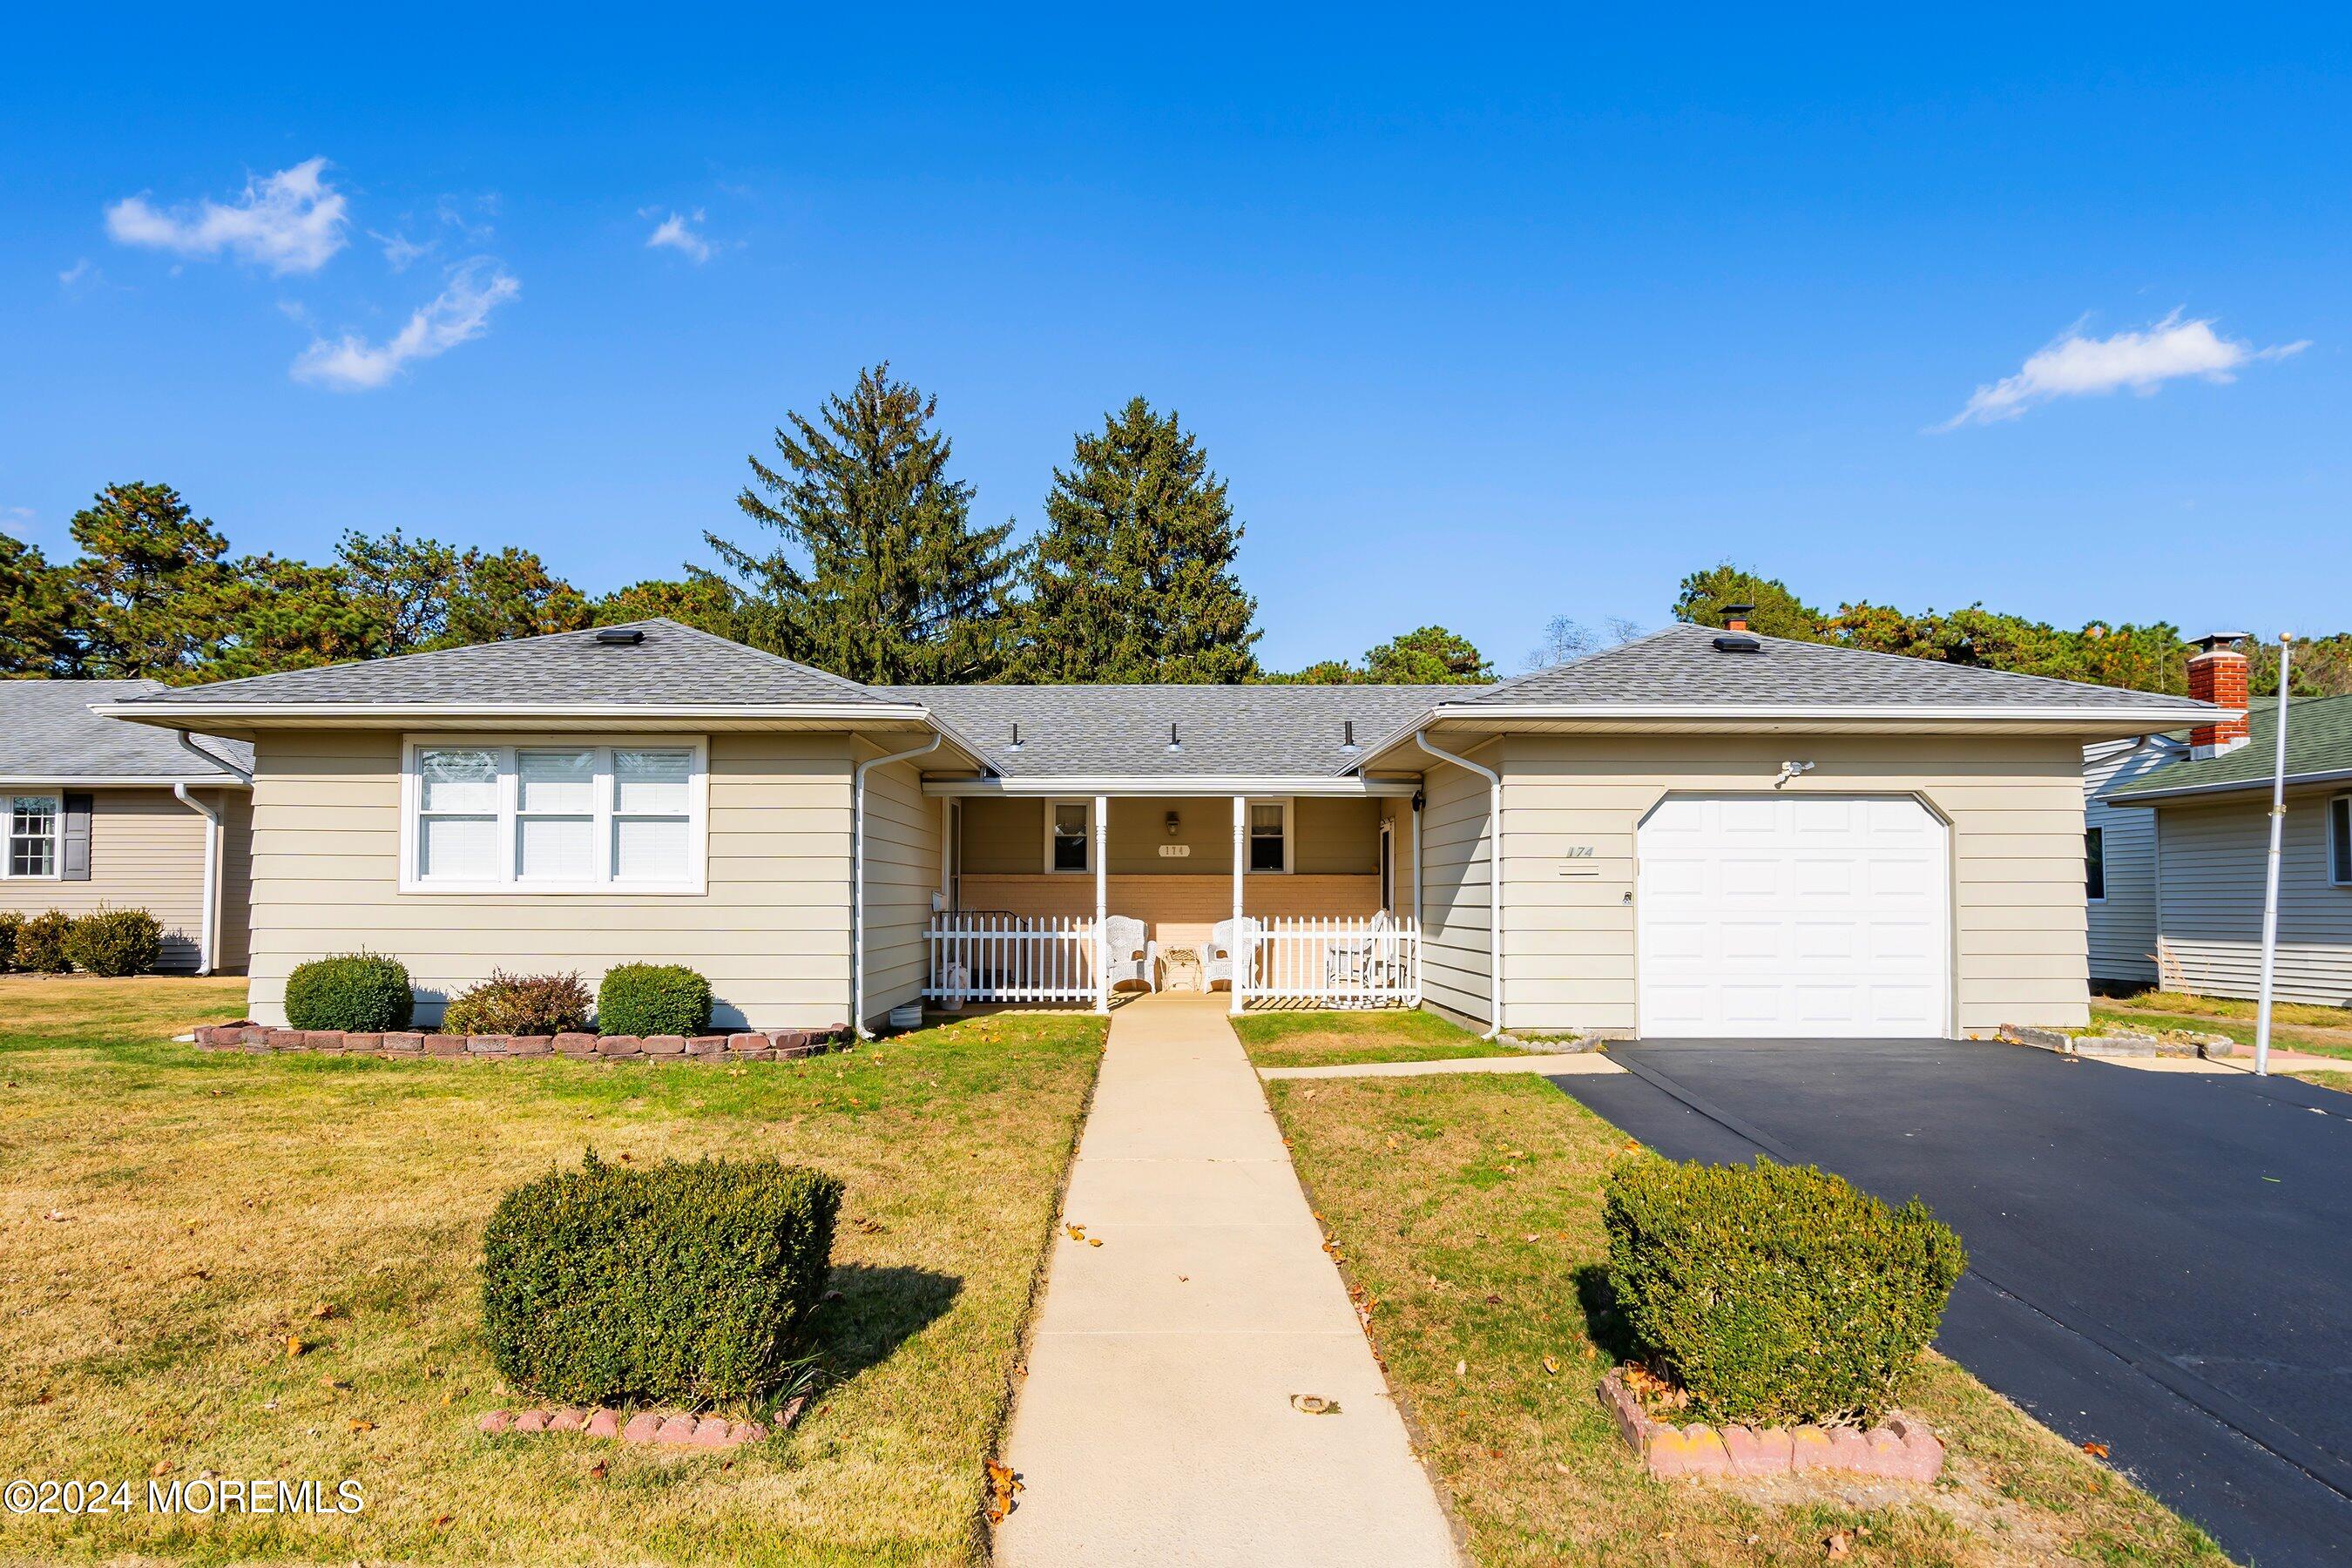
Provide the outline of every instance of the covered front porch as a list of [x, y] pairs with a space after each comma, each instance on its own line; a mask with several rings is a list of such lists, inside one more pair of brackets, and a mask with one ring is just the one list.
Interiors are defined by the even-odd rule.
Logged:
[[1420, 999], [1420, 942], [1414, 911], [1418, 861], [1413, 785], [1348, 781], [1347, 794], [1099, 793], [1088, 795], [940, 792], [942, 868], [927, 934], [926, 999], [944, 1005], [994, 1002], [1087, 1004], [1106, 1009], [1115, 990], [1176, 989], [1224, 992], [1234, 1012], [1247, 1005], [1416, 1006]]

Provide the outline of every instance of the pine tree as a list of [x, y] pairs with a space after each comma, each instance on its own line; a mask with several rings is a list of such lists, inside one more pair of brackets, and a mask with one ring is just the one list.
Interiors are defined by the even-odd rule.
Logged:
[[1785, 638], [1811, 641], [1824, 641], [1824, 618], [1820, 612], [1800, 600], [1783, 583], [1725, 563], [1706, 571], [1692, 573], [1682, 580], [1673, 612], [1679, 621], [1717, 626], [1725, 625], [1725, 606], [1738, 603], [1750, 605], [1749, 626], [1758, 633]]
[[37, 546], [0, 532], [0, 678], [72, 674], [75, 651], [68, 630], [70, 599], [65, 574], [49, 564]]
[[1368, 651], [1365, 656], [1366, 679], [1378, 684], [1474, 684], [1492, 681], [1495, 678], [1492, 665], [1467, 638], [1433, 624], [1402, 635]]
[[1223, 481], [1209, 470], [1205, 455], [1173, 411], [1159, 416], [1139, 395], [1105, 420], [1101, 433], [1077, 435], [1072, 468], [1057, 470], [1045, 505], [1047, 526], [1033, 548], [1021, 649], [1015, 658], [1019, 679], [1042, 682], [1225, 683], [1256, 676], [1255, 601], [1240, 586], [1232, 570], [1244, 527], [1235, 521]]
[[1005, 545], [1013, 526], [972, 527], [972, 487], [947, 475], [952, 443], [931, 427], [938, 404], [908, 384], [891, 381], [886, 363], [863, 372], [850, 395], [827, 397], [815, 422], [793, 412], [774, 434], [777, 465], [749, 459], [756, 480], [737, 500], [748, 518], [783, 535], [782, 546], [762, 555], [713, 534], [706, 537], [725, 568], [742, 580], [741, 636], [750, 644], [868, 683], [945, 683], [988, 679], [1002, 663], [1008, 599], [1020, 557]]
[[169, 485], [133, 482], [108, 486], [70, 520], [70, 531], [82, 554], [68, 570], [75, 626], [87, 674], [102, 678], [180, 679], [216, 653], [223, 633], [219, 614], [232, 569], [224, 561], [227, 542], [208, 519], [198, 519]]

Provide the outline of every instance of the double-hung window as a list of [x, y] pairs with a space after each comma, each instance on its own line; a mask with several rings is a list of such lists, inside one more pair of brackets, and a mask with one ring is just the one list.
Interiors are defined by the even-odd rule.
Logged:
[[2332, 797], [2327, 804], [2327, 849], [2330, 883], [2341, 887], [2352, 887], [2352, 794]]
[[1083, 800], [1053, 800], [1046, 802], [1045, 870], [1050, 873], [1084, 873], [1093, 870], [1092, 803]]
[[1291, 805], [1287, 799], [1249, 802], [1247, 834], [1247, 868], [1251, 872], [1272, 873], [1288, 872], [1290, 866]]
[[8, 809], [5, 858], [0, 858], [0, 875], [11, 879], [55, 879], [60, 876], [62, 816], [62, 797], [53, 794], [19, 794], [7, 796]]
[[595, 743], [548, 740], [497, 743], [457, 739], [410, 742], [404, 792], [402, 889], [408, 891], [580, 891], [699, 892], [705, 889], [706, 752], [702, 742]]

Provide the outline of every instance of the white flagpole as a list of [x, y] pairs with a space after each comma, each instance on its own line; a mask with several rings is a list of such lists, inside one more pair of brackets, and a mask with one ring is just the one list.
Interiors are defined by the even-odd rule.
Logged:
[[2266, 1077], [2272, 1028], [2273, 998], [2284, 807], [2284, 795], [2286, 772], [2291, 637], [2282, 633], [2276, 721], [2277, 731], [2273, 805], [2271, 814], [2264, 908], [2263, 924], [2254, 1072]]

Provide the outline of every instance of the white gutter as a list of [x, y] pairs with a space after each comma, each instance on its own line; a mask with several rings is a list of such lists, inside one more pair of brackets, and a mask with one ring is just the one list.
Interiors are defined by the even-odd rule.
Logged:
[[[1443, 751], [1428, 742], [1423, 731], [1413, 734], [1413, 742], [1423, 752], [1478, 774], [1489, 780], [1491, 833], [1489, 892], [1491, 1023], [1480, 1038], [1492, 1040], [1502, 1029], [1504, 996], [1502, 917], [1504, 878], [1504, 836], [1502, 786], [1499, 773], [1465, 757]], [[1421, 934], [1425, 948], [1426, 929]]]
[[[2101, 797], [2108, 804], [2120, 806], [2143, 805], [2202, 796], [2241, 793], [2250, 794], [2272, 788], [2272, 778], [2256, 777], [2161, 789], [2132, 790]], [[2352, 781], [2352, 770], [2336, 769], [2287, 774], [2284, 781], [2287, 788], [2301, 789]]]
[[[173, 788], [175, 798], [205, 818], [198, 973], [210, 974], [216, 966], [216, 934], [219, 918], [220, 865], [224, 822], [221, 812], [193, 796], [186, 782], [173, 782]], [[230, 763], [196, 746], [186, 731], [179, 731], [176, 736], [182, 747], [234, 773], [246, 787], [250, 787], [251, 778]]]
[[239, 774], [146, 776], [53, 775], [0, 776], [0, 787], [12, 788], [38, 786], [152, 788], [166, 788], [184, 784], [193, 787], [250, 788], [249, 781]]
[[383, 719], [386, 722], [422, 718], [579, 717], [650, 719], [797, 719], [827, 721], [888, 720], [932, 723], [929, 710], [915, 705], [861, 703], [761, 704], [734, 703], [490, 703], [479, 702], [392, 703], [348, 702], [296, 703], [127, 700], [89, 704], [89, 710], [100, 716], [172, 726], [186, 721], [207, 719], [268, 720]]
[[1418, 787], [1412, 780], [1368, 779], [1354, 775], [1107, 775], [1051, 773], [1024, 776], [926, 780], [923, 793], [934, 796], [1071, 796], [1097, 795], [1161, 796], [1227, 796], [1236, 794], [1257, 795], [1408, 796]]
[[866, 971], [866, 903], [864, 892], [866, 784], [868, 773], [875, 768], [928, 754], [940, 748], [945, 737], [935, 732], [927, 744], [856, 763], [854, 774], [853, 843], [853, 967], [852, 1026], [858, 1038], [874, 1038], [865, 1020]]

